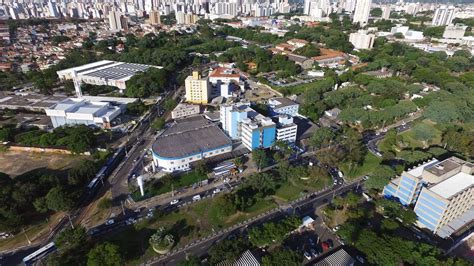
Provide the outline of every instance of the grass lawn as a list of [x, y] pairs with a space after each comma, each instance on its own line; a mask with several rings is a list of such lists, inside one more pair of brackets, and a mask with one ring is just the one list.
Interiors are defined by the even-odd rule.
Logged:
[[171, 191], [172, 187], [176, 190], [185, 187], [187, 187], [200, 181], [207, 179], [207, 176], [200, 173], [196, 171], [190, 171], [178, 176], [165, 177], [151, 181], [145, 185], [145, 196], [142, 198], [138, 189], [132, 193], [132, 197], [135, 201], [139, 201], [147, 198], [166, 193]]
[[294, 185], [289, 182], [287, 182], [277, 189], [275, 196], [276, 197], [282, 200], [287, 201], [291, 201], [297, 199], [300, 195], [300, 193], [304, 190], [299, 187]]
[[343, 171], [345, 177], [350, 180], [360, 176], [367, 175], [371, 173], [380, 165], [381, 159], [378, 157], [369, 152], [367, 152], [367, 153], [362, 164], [362, 165], [356, 167], [350, 170], [349, 169], [349, 165], [346, 163], [341, 166], [341, 170]]
[[285, 92], [289, 92], [291, 94], [300, 94], [306, 91], [306, 89], [310, 88], [314, 88], [315, 84], [319, 82], [317, 79], [316, 81], [315, 81], [308, 83], [303, 83], [298, 85], [292, 86], [283, 87], [273, 86], [271, 87], [283, 93]]
[[[414, 132], [410, 128], [410, 130], [404, 132], [398, 135], [403, 139], [403, 146], [415, 148], [425, 148], [422, 141], [416, 139]], [[433, 134], [434, 132], [434, 138], [427, 145], [435, 145], [441, 143], [441, 139], [442, 131], [446, 128], [442, 125], [438, 124], [426, 119], [418, 122], [419, 123], [424, 124], [432, 129]], [[383, 139], [379, 144], [379, 150], [384, 151], [394, 150], [398, 152], [402, 147], [392, 147], [387, 144]], [[414, 125], [413, 124], [412, 129]]]
[[304, 180], [300, 178], [295, 177], [290, 179], [276, 190], [275, 197], [284, 201], [291, 201], [296, 199], [300, 197], [302, 193], [309, 192], [313, 192], [318, 191], [326, 187], [330, 184], [330, 177], [321, 178], [316, 181]]

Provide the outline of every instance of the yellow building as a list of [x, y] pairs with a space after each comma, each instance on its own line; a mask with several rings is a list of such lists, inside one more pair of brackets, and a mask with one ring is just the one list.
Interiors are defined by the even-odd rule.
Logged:
[[211, 91], [211, 86], [207, 78], [201, 78], [198, 72], [193, 72], [193, 76], [188, 76], [185, 81], [186, 95], [185, 94], [186, 102], [198, 104], [207, 104], [210, 97]]

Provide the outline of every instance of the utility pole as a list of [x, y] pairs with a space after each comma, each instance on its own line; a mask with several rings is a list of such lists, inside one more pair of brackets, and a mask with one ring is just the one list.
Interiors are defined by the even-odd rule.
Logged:
[[26, 233], [26, 232], [23, 227], [22, 230], [27, 240], [29, 245], [32, 243], [27, 234]]
[[74, 229], [74, 226], [71, 219], [70, 214], [67, 214], [69, 221], [70, 224], [72, 229]]
[[49, 222], [49, 218], [46, 218], [46, 219], [50, 232], [52, 232], [52, 228]]
[[125, 217], [125, 211], [123, 203], [123, 199], [121, 202], [121, 204], [122, 212]]

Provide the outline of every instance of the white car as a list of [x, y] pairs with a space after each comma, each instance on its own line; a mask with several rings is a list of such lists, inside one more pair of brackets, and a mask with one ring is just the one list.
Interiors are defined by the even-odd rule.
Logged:
[[213, 194], [216, 194], [222, 191], [218, 188], [217, 188], [213, 190]]
[[176, 200], [172, 200], [170, 203], [170, 205], [174, 205], [178, 203], [179, 203], [179, 199], [174, 199]]
[[108, 220], [107, 220], [105, 224], [107, 225], [111, 225], [115, 223], [114, 219], [110, 219]]
[[193, 201], [197, 201], [201, 200], [201, 196], [200, 195], [197, 195], [193, 196], [192, 200], [193, 198]]
[[310, 259], [312, 258], [309, 252], [305, 251], [304, 253], [304, 257], [308, 260], [312, 260]]

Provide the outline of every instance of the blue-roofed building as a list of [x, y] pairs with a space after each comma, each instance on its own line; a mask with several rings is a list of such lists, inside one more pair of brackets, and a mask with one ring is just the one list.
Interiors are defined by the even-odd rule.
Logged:
[[474, 221], [474, 178], [473, 174], [474, 168], [473, 164], [454, 157], [441, 161], [434, 159], [415, 168], [405, 172], [399, 177], [393, 180], [384, 188], [383, 192], [384, 196], [398, 198], [403, 205], [413, 205], [418, 218], [417, 225], [421, 227], [429, 229], [439, 236], [445, 238], [458, 231]]

